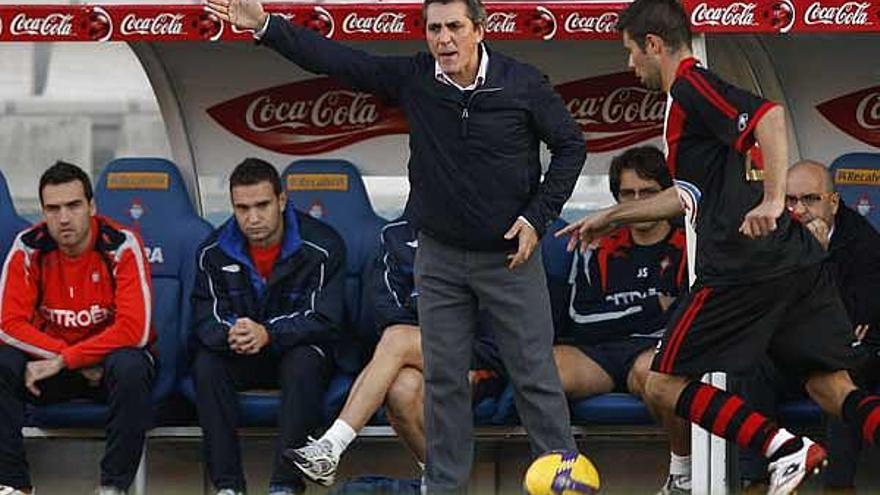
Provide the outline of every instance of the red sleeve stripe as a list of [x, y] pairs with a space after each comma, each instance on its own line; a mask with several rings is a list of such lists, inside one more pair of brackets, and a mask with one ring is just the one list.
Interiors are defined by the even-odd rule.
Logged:
[[693, 86], [702, 95], [723, 114], [728, 118], [732, 119], [736, 117], [737, 113], [736, 108], [732, 105], [721, 95], [717, 91], [699, 72], [691, 71], [684, 76]]
[[735, 149], [742, 153], [749, 149], [754, 144], [753, 133], [761, 119], [774, 107], [778, 106], [776, 103], [768, 101], [762, 104], [754, 114], [745, 130], [741, 132], [735, 144]]
[[[13, 246], [4, 263], [0, 280], [0, 319], [2, 319], [3, 310], [2, 306], [6, 295], [8, 276], [13, 258], [20, 252], [24, 259], [20, 266], [21, 269], [26, 270], [29, 263], [29, 254], [21, 238], [26, 231], [17, 236], [14, 242]], [[35, 356], [39, 356], [45, 358], [55, 358], [57, 354], [32, 344], [23, 341], [5, 332], [0, 327], [0, 339], [7, 344]], [[20, 290], [20, 288], [11, 288], [11, 290]]]
[[673, 99], [670, 108], [666, 123], [665, 136], [667, 147], [667, 167], [672, 178], [676, 178], [678, 155], [678, 150], [679, 142], [684, 132], [687, 117], [682, 107]]

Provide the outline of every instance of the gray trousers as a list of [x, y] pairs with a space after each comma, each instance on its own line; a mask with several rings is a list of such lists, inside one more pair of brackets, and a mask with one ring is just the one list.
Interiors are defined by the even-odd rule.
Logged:
[[425, 395], [425, 424], [427, 447], [426, 485], [429, 493], [466, 491], [474, 455], [473, 426], [470, 391], [467, 378], [479, 308], [489, 313], [492, 331], [514, 388], [517, 410], [528, 433], [533, 454], [538, 455], [550, 450], [576, 448], [570, 426], [569, 411], [552, 354], [553, 332], [548, 290], [539, 247], [527, 262], [512, 271], [508, 269], [507, 253], [470, 251], [446, 245], [420, 232], [415, 263], [415, 280], [419, 296], [418, 309], [424, 359]]

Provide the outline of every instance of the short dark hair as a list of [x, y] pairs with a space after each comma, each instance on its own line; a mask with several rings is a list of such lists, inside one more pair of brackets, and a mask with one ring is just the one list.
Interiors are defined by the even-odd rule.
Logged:
[[614, 157], [609, 168], [609, 180], [611, 193], [618, 201], [621, 184], [621, 175], [624, 170], [632, 170], [642, 179], [655, 181], [664, 189], [671, 187], [673, 182], [667, 167], [665, 157], [659, 149], [653, 146], [642, 146], [628, 149], [623, 153]]
[[620, 15], [616, 27], [619, 32], [626, 32], [630, 38], [634, 40], [643, 51], [645, 47], [646, 35], [651, 34], [660, 37], [671, 50], [677, 51], [683, 47], [691, 48], [692, 36], [688, 16], [680, 3], [676, 0], [634, 0]]
[[422, 12], [422, 16], [426, 23], [427, 20], [427, 9], [429, 5], [438, 3], [441, 4], [448, 4], [456, 2], [460, 2], [466, 4], [468, 17], [475, 25], [485, 25], [487, 16], [485, 8], [481, 0], [424, 0]]
[[274, 166], [263, 160], [255, 158], [247, 158], [235, 167], [230, 177], [230, 194], [235, 186], [254, 185], [263, 182], [269, 182], [272, 186], [276, 196], [281, 194], [282, 188], [280, 177]]
[[77, 181], [81, 182], [85, 194], [86, 200], [90, 202], [93, 197], [93, 191], [91, 182], [88, 175], [79, 167], [73, 164], [59, 160], [42, 174], [39, 181], [39, 195], [41, 206], [43, 203], [43, 189], [48, 185], [59, 185]]

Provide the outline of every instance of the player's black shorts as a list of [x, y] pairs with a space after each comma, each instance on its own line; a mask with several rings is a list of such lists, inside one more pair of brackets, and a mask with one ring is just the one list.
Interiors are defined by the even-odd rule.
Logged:
[[638, 356], [646, 350], [652, 349], [657, 346], [658, 338], [629, 338], [624, 340], [588, 345], [574, 345], [577, 349], [599, 365], [613, 380], [615, 392], [629, 393], [627, 382], [628, 375]]
[[834, 282], [831, 268], [826, 262], [769, 280], [746, 286], [700, 287], [696, 285], [672, 316], [652, 365], [652, 370], [669, 374], [697, 376], [710, 371], [722, 371], [736, 374], [749, 371], [766, 352], [785, 371], [802, 374], [813, 371], [830, 371], [852, 368], [856, 362], [856, 353], [852, 346], [854, 333]]

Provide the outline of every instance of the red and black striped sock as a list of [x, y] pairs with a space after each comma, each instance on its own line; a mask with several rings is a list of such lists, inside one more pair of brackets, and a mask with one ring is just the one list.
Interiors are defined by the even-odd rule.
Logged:
[[705, 429], [730, 441], [734, 441], [742, 447], [749, 448], [762, 454], [767, 458], [774, 459], [795, 451], [802, 446], [801, 439], [776, 426], [775, 423], [749, 406], [738, 396], [699, 381], [693, 381], [688, 384], [679, 397], [675, 410], [677, 415], [701, 426]]
[[880, 445], [880, 396], [872, 394], [861, 389], [855, 389], [847, 395], [843, 403], [842, 414], [845, 421], [850, 424], [859, 428], [863, 441], [870, 445]]

